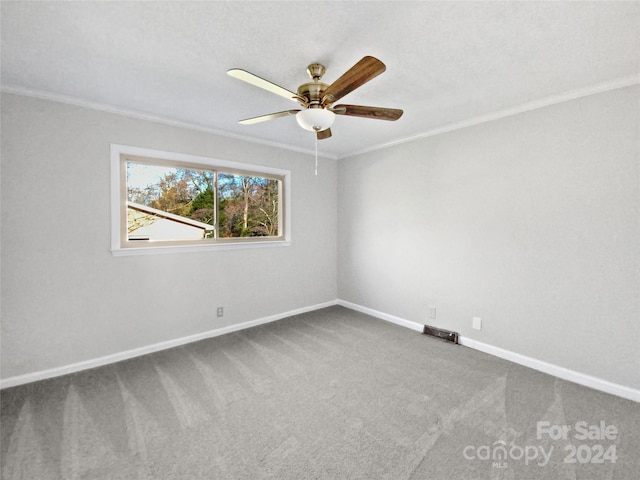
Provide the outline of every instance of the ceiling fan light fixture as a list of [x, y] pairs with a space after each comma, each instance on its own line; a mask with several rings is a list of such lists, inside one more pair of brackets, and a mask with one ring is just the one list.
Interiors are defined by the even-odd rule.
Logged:
[[331, 127], [335, 119], [335, 114], [327, 109], [321, 108], [310, 108], [299, 111], [296, 115], [296, 120], [301, 127], [307, 130], [316, 132], [325, 130]]

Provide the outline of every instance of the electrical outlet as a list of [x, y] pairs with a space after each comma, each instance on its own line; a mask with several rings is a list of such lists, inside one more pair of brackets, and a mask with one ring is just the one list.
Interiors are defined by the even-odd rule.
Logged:
[[481, 317], [476, 317], [474, 316], [472, 320], [472, 325], [473, 329], [480, 330], [482, 329], [482, 322]]
[[432, 305], [429, 306], [429, 311], [428, 316], [429, 314], [429, 319], [436, 319], [436, 307]]
[[224, 307], [218, 307], [217, 310], [217, 317], [223, 317], [224, 313]]

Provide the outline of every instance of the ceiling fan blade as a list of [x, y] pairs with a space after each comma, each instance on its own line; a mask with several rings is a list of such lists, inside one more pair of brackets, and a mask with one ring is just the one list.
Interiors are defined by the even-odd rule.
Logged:
[[247, 125], [261, 122], [273, 119], [290, 115], [298, 114], [299, 110], [287, 110], [289, 111], [284, 111], [250, 118], [238, 121], [239, 124]]
[[379, 60], [371, 56], [365, 56], [326, 89], [323, 96], [322, 105], [327, 105], [336, 101], [372, 79], [386, 70], [386, 66]]
[[317, 132], [317, 139], [320, 140], [326, 139], [331, 137], [332, 135], [331, 130], [332, 129], [328, 128], [327, 129], [320, 131]]
[[342, 104], [330, 109], [336, 114], [341, 115], [354, 116], [368, 118], [378, 119], [390, 121], [394, 121], [400, 118], [403, 114], [403, 110], [377, 107], [354, 105], [346, 105]]
[[227, 71], [228, 75], [248, 83], [296, 102], [299, 102], [299, 95], [293, 92], [264, 79], [242, 69], [231, 69]]

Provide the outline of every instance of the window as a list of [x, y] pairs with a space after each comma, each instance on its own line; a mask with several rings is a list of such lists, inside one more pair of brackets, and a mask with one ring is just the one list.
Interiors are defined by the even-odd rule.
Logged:
[[289, 240], [288, 201], [288, 184], [290, 175], [288, 171], [205, 158], [116, 145], [112, 145], [112, 252], [117, 255], [169, 252], [206, 249], [288, 245]]

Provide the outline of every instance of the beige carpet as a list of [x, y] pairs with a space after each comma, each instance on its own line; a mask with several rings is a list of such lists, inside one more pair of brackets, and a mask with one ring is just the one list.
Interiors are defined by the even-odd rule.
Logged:
[[[466, 479], [637, 479], [640, 471], [640, 404], [578, 386], [460, 346], [455, 346], [341, 307], [332, 307], [247, 330], [77, 374], [4, 390], [1, 395], [2, 479], [24, 479], [292, 479]], [[578, 439], [583, 428], [594, 428], [603, 422], [616, 430], [615, 439]], [[572, 427], [566, 439], [549, 437], [564, 425]], [[538, 432], [538, 425], [547, 426], [545, 433]]]

